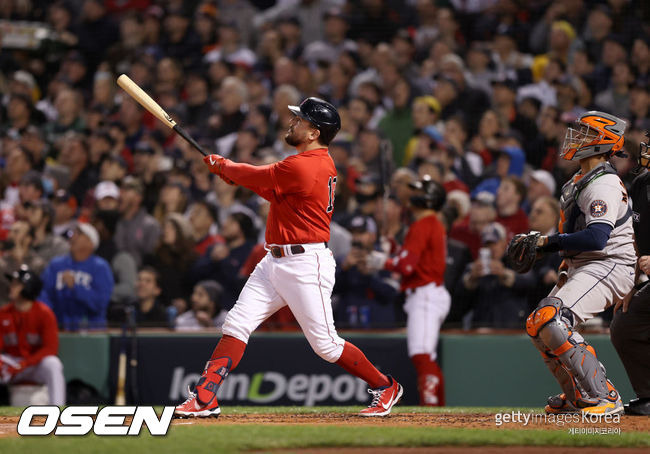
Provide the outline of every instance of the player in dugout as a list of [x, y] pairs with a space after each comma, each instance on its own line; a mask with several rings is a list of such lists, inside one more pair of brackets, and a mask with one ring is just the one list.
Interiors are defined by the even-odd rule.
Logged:
[[47, 385], [50, 405], [65, 405], [66, 389], [62, 363], [57, 355], [59, 342], [57, 323], [54, 312], [45, 304], [36, 300], [43, 285], [39, 275], [24, 265], [17, 270], [5, 276], [10, 281], [9, 294], [10, 303], [0, 308], [0, 383], [12, 384], [26, 382], [33, 382]]

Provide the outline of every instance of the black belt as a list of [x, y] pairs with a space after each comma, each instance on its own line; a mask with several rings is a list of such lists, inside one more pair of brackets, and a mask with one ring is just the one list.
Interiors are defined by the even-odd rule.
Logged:
[[[279, 246], [272, 246], [270, 249], [271, 255], [275, 258], [281, 258], [286, 256], [284, 248]], [[293, 255], [304, 253], [306, 251], [302, 245], [291, 245], [290, 250]]]
[[[271, 246], [270, 249], [271, 255], [275, 258], [281, 258], [286, 256], [284, 248], [280, 246]], [[304, 253], [306, 251], [302, 245], [291, 245], [289, 248], [292, 255], [295, 255]], [[328, 243], [326, 241], [324, 244], [327, 249]]]

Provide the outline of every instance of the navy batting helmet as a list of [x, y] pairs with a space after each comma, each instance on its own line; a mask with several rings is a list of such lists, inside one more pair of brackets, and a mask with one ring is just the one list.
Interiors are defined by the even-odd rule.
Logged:
[[27, 265], [23, 265], [18, 269], [11, 273], [5, 273], [5, 277], [10, 281], [17, 280], [23, 285], [23, 289], [21, 291], [21, 296], [28, 300], [33, 300], [37, 298], [41, 291], [43, 285], [42, 281], [38, 275], [27, 267]]
[[424, 175], [422, 180], [411, 183], [409, 183], [409, 187], [416, 190], [418, 192], [409, 198], [411, 203], [414, 207], [429, 209], [432, 209], [437, 211], [441, 209], [445, 203], [446, 199], [446, 192], [443, 186], [439, 183], [431, 179], [430, 175]]
[[309, 97], [302, 102], [299, 106], [292, 105], [288, 106], [289, 110], [298, 116], [312, 123], [320, 132], [320, 136], [319, 140], [322, 144], [327, 145], [332, 141], [340, 129], [341, 125], [340, 117], [335, 107], [331, 104], [321, 99], [314, 97]]

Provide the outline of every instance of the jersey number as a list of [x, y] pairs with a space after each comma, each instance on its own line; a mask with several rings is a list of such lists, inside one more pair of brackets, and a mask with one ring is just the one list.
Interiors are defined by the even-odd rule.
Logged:
[[337, 177], [335, 176], [333, 177], [329, 177], [328, 182], [328, 192], [329, 198], [328, 205], [326, 210], [327, 214], [333, 211], [333, 207], [335, 195], [335, 189], [337, 181]]

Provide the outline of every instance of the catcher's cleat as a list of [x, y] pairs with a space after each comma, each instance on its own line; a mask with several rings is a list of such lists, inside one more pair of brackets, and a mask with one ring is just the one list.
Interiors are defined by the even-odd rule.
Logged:
[[403, 387], [389, 375], [386, 376], [390, 380], [390, 384], [387, 386], [375, 389], [369, 389], [368, 392], [373, 395], [372, 403], [366, 408], [360, 411], [359, 415], [368, 417], [379, 416], [386, 416], [390, 414], [392, 407], [398, 403], [401, 399], [403, 392]]
[[191, 391], [192, 390], [188, 387], [189, 396], [185, 402], [175, 407], [174, 416], [176, 418], [191, 418], [195, 417], [200, 418], [212, 417], [217, 418], [220, 413], [220, 409], [216, 399], [213, 399], [209, 405], [202, 405], [197, 398], [197, 394]]
[[570, 401], [566, 399], [566, 395], [564, 393], [548, 397], [548, 403], [545, 407], [545, 413], [548, 414], [575, 413], [579, 413], [580, 410], [573, 405]]
[[624, 413], [624, 407], [620, 398], [616, 402], [612, 402], [607, 399], [601, 399], [597, 405], [581, 409], [581, 412], [585, 414], [594, 415], [610, 414], [611, 415], [619, 415]]
[[623, 414], [625, 410], [621, 400], [620, 395], [614, 387], [610, 380], [607, 380], [608, 395], [602, 399], [600, 399], [596, 405], [586, 407], [581, 409], [582, 413], [591, 414], [611, 414], [615, 415], [619, 414]]

